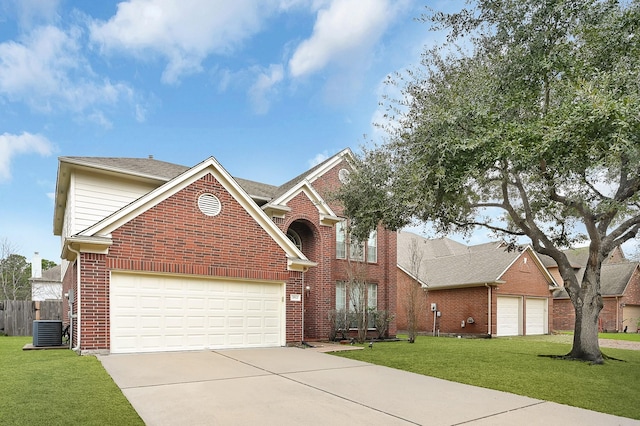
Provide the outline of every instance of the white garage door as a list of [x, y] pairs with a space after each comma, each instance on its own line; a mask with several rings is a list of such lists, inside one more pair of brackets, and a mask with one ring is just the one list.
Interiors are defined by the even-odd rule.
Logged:
[[118, 273], [112, 273], [110, 290], [111, 330], [111, 353], [123, 353], [258, 347], [283, 346], [285, 339], [284, 330], [283, 283], [263, 283], [186, 278]]
[[547, 333], [547, 299], [527, 298], [526, 301], [526, 335], [541, 335]]
[[497, 297], [497, 336], [515, 336], [521, 334], [521, 319], [520, 298], [516, 297]]
[[623, 309], [623, 331], [625, 326], [627, 327], [627, 332], [637, 332], [639, 328], [638, 323], [640, 320], [640, 306], [630, 305], [626, 305]]

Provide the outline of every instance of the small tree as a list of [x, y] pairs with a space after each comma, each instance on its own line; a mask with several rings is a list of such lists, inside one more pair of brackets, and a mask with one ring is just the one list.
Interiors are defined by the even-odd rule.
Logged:
[[31, 287], [29, 279], [31, 269], [24, 256], [16, 254], [16, 248], [6, 239], [2, 239], [0, 243], [0, 300], [29, 300], [31, 293]]
[[409, 342], [414, 343], [416, 339], [418, 330], [419, 319], [426, 314], [425, 299], [427, 288], [422, 286], [421, 270], [423, 259], [423, 254], [419, 246], [419, 241], [413, 238], [409, 246], [409, 270], [408, 272], [415, 282], [411, 282], [404, 288], [403, 301], [403, 306], [407, 320], [407, 329]]

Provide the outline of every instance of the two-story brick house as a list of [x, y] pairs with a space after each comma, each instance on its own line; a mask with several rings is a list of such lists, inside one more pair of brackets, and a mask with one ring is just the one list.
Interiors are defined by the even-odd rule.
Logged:
[[[348, 257], [362, 264], [368, 286], [367, 303], [373, 309], [395, 313], [396, 279], [396, 233], [379, 228], [359, 250], [350, 250], [339, 205], [331, 197], [349, 171], [348, 148], [279, 187], [232, 177], [213, 157], [191, 168], [148, 158], [63, 157], [59, 158], [53, 232], [62, 238], [63, 290], [68, 297], [71, 315], [64, 315], [72, 329], [72, 346], [81, 353], [98, 352], [116, 353], [277, 346], [324, 339], [332, 334], [331, 311], [345, 309], [344, 282], [349, 279]], [[392, 322], [388, 334], [395, 335], [395, 326]]]

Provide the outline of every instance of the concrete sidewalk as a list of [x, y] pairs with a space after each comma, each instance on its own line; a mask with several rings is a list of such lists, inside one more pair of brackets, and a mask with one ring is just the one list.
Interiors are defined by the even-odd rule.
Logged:
[[101, 362], [147, 425], [321, 425], [460, 425], [594, 425], [640, 425], [637, 421], [515, 395], [442, 380], [325, 354], [320, 350], [292, 348], [257, 349], [98, 356]]

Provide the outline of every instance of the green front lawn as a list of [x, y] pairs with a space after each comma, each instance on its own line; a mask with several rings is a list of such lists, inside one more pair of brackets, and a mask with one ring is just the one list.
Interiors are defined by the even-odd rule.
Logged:
[[0, 423], [10, 425], [65, 425], [69, 424], [86, 425], [143, 425], [143, 422], [97, 359], [92, 356], [79, 356], [69, 350], [45, 350], [23, 351], [22, 347], [33, 340], [29, 337], [10, 337], [0, 336], [0, 384], [2, 391], [0, 398]]
[[599, 339], [607, 339], [620, 340], [640, 342], [640, 333], [599, 333]]
[[[599, 338], [602, 339], [622, 340], [629, 341], [635, 341], [640, 342], [640, 333], [599, 333]], [[557, 335], [573, 335], [573, 331], [559, 331]]]
[[570, 351], [570, 344], [556, 342], [558, 336], [548, 336], [481, 339], [463, 339], [419, 336], [413, 345], [405, 341], [395, 342], [377, 342], [370, 350], [366, 344], [364, 350], [336, 352], [335, 355], [373, 363], [462, 383], [494, 389], [587, 409], [636, 419], [640, 419], [640, 404], [637, 399], [640, 394], [640, 351], [603, 348], [605, 355], [625, 361], [608, 360], [604, 365], [591, 365], [587, 363], [548, 358], [538, 355], [564, 355]]

